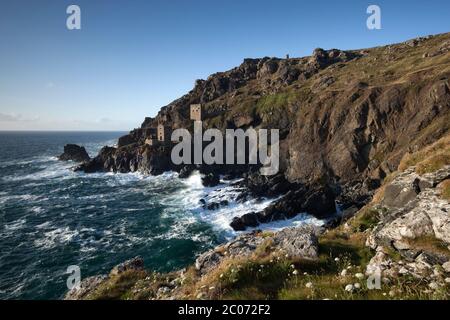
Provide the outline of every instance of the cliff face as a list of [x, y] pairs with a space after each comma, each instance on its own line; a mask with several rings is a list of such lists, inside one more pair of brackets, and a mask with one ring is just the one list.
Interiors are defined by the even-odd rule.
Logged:
[[[396, 169], [402, 156], [436, 140], [450, 130], [450, 92], [449, 85], [450, 63], [450, 33], [407, 41], [403, 43], [370, 49], [349, 51], [315, 49], [311, 57], [284, 59], [272, 58], [246, 59], [239, 67], [212, 75], [205, 80], [197, 80], [194, 89], [184, 96], [161, 109], [156, 118], [146, 118], [141, 127], [119, 139], [118, 148], [105, 150], [95, 159], [79, 168], [88, 171], [102, 170], [125, 172], [138, 170], [147, 173], [158, 174], [166, 170], [181, 170], [183, 167], [174, 167], [168, 160], [170, 149], [145, 145], [145, 139], [152, 134], [150, 128], [162, 122], [175, 128], [192, 128], [188, 110], [191, 104], [202, 103], [204, 110], [204, 124], [206, 128], [253, 128], [280, 129], [280, 151], [281, 174], [287, 185], [298, 191], [298, 195], [303, 201], [307, 192], [318, 193], [313, 198], [322, 203], [325, 213], [333, 209], [335, 198], [348, 206], [355, 204], [363, 205], [388, 174]], [[214, 167], [215, 173], [229, 173], [230, 167]], [[293, 212], [302, 208], [299, 204], [284, 208]], [[236, 169], [241, 175], [248, 171], [247, 166]]]
[[[212, 180], [211, 173], [241, 174], [243, 191], [239, 198], [284, 195], [262, 212], [249, 213], [233, 220], [232, 227], [239, 230], [306, 211], [322, 218], [335, 210], [335, 199], [341, 204], [342, 214], [337, 221], [331, 221], [321, 229], [295, 228], [276, 232], [256, 232], [245, 234], [197, 257], [195, 266], [165, 274], [144, 271], [142, 259], [134, 259], [117, 267], [108, 275], [86, 278], [81, 285], [81, 289], [69, 292], [66, 298], [73, 299], [330, 299], [448, 299], [450, 286], [450, 91], [449, 86], [450, 64], [450, 33], [436, 36], [411, 40], [400, 44], [358, 51], [315, 50], [312, 56], [298, 59], [247, 59], [237, 68], [210, 76], [207, 80], [198, 80], [192, 91], [162, 109], [155, 118], [146, 118], [141, 127], [120, 139], [118, 148], [105, 147], [96, 158], [79, 168], [86, 171], [109, 170], [124, 172], [137, 170], [157, 174], [165, 170], [178, 170], [183, 177], [189, 174], [191, 167], [174, 167], [169, 163], [170, 148], [144, 145], [145, 139], [152, 134], [150, 129], [161, 120], [175, 128], [182, 127], [190, 128], [189, 104], [202, 103], [206, 113], [204, 123], [206, 128], [280, 128], [281, 144], [280, 149], [281, 173], [272, 177], [261, 176], [250, 167], [198, 167]], [[379, 289], [369, 287], [369, 278], [378, 275]]]
[[306, 226], [287, 228], [277, 232], [259, 231], [240, 234], [234, 239], [199, 255], [193, 265], [185, 269], [162, 274], [145, 270], [143, 259], [135, 258], [114, 267], [108, 275], [89, 277], [82, 281], [79, 289], [73, 289], [66, 294], [65, 299], [259, 299], [379, 299], [424, 300], [449, 299], [450, 285], [450, 133], [436, 142], [401, 158], [399, 169], [388, 177], [371, 202], [362, 209], [349, 208], [344, 210], [340, 219], [335, 226], [316, 227]]

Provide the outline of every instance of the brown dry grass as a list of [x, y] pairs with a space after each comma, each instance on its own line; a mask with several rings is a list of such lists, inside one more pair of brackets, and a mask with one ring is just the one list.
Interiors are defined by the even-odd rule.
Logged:
[[450, 201], [450, 179], [447, 179], [442, 182], [439, 187], [440, 187], [441, 193], [441, 197], [446, 200]]
[[417, 152], [405, 154], [400, 163], [398, 169], [399, 171], [403, 171], [412, 166], [417, 166], [418, 172], [420, 174], [434, 171], [440, 168], [445, 165], [450, 165], [450, 133], [440, 139], [434, 143], [428, 146]]

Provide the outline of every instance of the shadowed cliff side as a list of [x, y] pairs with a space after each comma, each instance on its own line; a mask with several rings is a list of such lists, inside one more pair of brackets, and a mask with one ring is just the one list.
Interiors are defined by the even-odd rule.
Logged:
[[[147, 146], [144, 141], [152, 134], [150, 129], [162, 123], [173, 128], [192, 128], [189, 113], [190, 104], [202, 104], [204, 111], [204, 127], [224, 130], [228, 128], [280, 129], [280, 175], [266, 179], [260, 179], [251, 167], [218, 166], [211, 168], [199, 166], [200, 171], [244, 177], [243, 185], [250, 194], [268, 184], [270, 196], [286, 194], [274, 205], [248, 219], [252, 224], [292, 216], [306, 210], [318, 216], [325, 216], [334, 212], [336, 200], [345, 208], [355, 206], [359, 209], [370, 200], [374, 190], [380, 186], [384, 178], [396, 169], [403, 154], [414, 151], [437, 140], [449, 131], [450, 123], [450, 33], [414, 39], [403, 43], [369, 49], [346, 51], [316, 49], [310, 57], [283, 59], [275, 58], [247, 59], [239, 66], [229, 71], [216, 73], [204, 80], [197, 80], [193, 90], [160, 110], [156, 117], [145, 119], [141, 126], [120, 139], [117, 148], [104, 148], [96, 158], [78, 168], [87, 172], [100, 171], [131, 172], [136, 171], [158, 175], [167, 170], [183, 170], [186, 176], [193, 168], [174, 167], [170, 161], [170, 150], [166, 147]], [[245, 229], [247, 222], [238, 219], [235, 225]], [[257, 196], [268, 196], [263, 191]]]

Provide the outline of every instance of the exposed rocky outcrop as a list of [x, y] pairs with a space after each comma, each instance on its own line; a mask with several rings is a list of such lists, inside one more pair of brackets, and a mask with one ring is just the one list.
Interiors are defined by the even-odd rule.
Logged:
[[84, 147], [73, 144], [68, 144], [64, 146], [64, 151], [58, 158], [59, 160], [64, 161], [85, 162], [90, 160], [90, 158], [87, 152]]
[[[396, 299], [417, 297], [414, 292], [418, 291], [419, 297], [448, 299], [448, 290], [450, 283], [450, 205], [449, 199], [450, 159], [444, 156], [450, 152], [450, 136], [446, 136], [425, 149], [405, 157], [402, 161], [402, 167], [412, 161], [415, 165], [396, 171], [382, 187], [377, 190], [376, 200], [360, 210], [354, 206], [343, 209], [340, 221], [334, 225], [318, 228], [307, 226], [287, 228], [277, 232], [265, 232], [257, 231], [241, 234], [232, 240], [198, 256], [193, 267], [159, 275], [145, 271], [142, 259], [135, 258], [117, 266], [107, 275], [88, 278], [82, 281], [80, 288], [71, 290], [65, 299], [118, 298], [131, 296], [138, 299], [184, 299], [188, 298], [203, 299], [220, 298], [225, 294], [253, 286], [252, 274], [259, 283], [263, 282], [261, 290], [278, 282], [275, 276], [282, 276], [290, 285], [278, 284], [282, 289], [294, 285], [294, 291], [305, 288], [314, 290], [316, 283], [327, 288], [326, 292], [335, 292], [334, 297], [344, 292], [362, 297], [372, 290], [389, 288], [389, 298]], [[236, 229], [258, 226], [257, 213], [250, 213], [232, 221]], [[376, 288], [365, 288], [361, 282], [365, 280]], [[419, 170], [427, 163], [425, 172]], [[362, 265], [352, 264], [355, 259]], [[233, 286], [239, 280], [239, 286]], [[204, 199], [201, 204], [207, 205]]]
[[111, 270], [110, 275], [117, 275], [130, 270], [143, 270], [144, 268], [144, 262], [142, 258], [138, 256], [124, 262], [116, 266]]
[[421, 237], [432, 237], [443, 241], [450, 244], [450, 203], [440, 197], [440, 191], [436, 186], [441, 182], [450, 177], [450, 165], [438, 170], [439, 171], [421, 176], [416, 173], [414, 167], [408, 169], [400, 174], [390, 183], [385, 187], [384, 196], [379, 206], [384, 212], [380, 223], [374, 230], [367, 243], [375, 249], [379, 245], [389, 245], [391, 244], [399, 249], [408, 249], [407, 240], [412, 240]]
[[304, 227], [288, 228], [273, 234], [263, 236], [257, 231], [251, 233], [243, 234], [233, 240], [210, 251], [204, 253], [196, 259], [195, 266], [200, 273], [204, 274], [218, 266], [223, 259], [231, 259], [236, 257], [243, 258], [248, 257], [256, 252], [254, 251], [263, 244], [275, 248], [282, 253], [291, 257], [307, 259], [317, 259], [318, 255], [318, 246], [317, 233], [320, 232], [312, 227], [306, 226]]
[[96, 276], [88, 277], [82, 280], [79, 287], [75, 287], [67, 292], [64, 299], [67, 300], [81, 300], [85, 299], [98, 288], [102, 284], [110, 278], [121, 274], [127, 271], [140, 271], [144, 270], [144, 263], [142, 257], [135, 257], [116, 266], [110, 271], [109, 275], [100, 275]]
[[220, 178], [218, 175], [211, 173], [209, 173], [201, 177], [202, 183], [205, 187], [213, 187], [217, 186], [220, 182]]
[[99, 275], [97, 276], [93, 276], [82, 280], [79, 288], [74, 288], [72, 289], [65, 295], [64, 300], [82, 300], [86, 298], [88, 294], [89, 294], [98, 288], [108, 277], [105, 275]]
[[301, 213], [308, 213], [320, 218], [325, 218], [330, 216], [336, 212], [336, 205], [335, 201], [336, 195], [335, 191], [328, 186], [312, 186], [308, 188], [304, 186], [301, 186], [296, 189], [290, 191], [263, 210], [259, 212], [248, 213], [240, 217], [235, 217], [230, 225], [234, 230], [239, 231], [245, 230], [248, 227], [255, 227], [262, 223], [267, 223], [278, 220], [283, 220], [292, 218]]
[[[401, 274], [410, 274], [416, 277], [427, 277], [433, 272], [440, 272], [439, 270], [433, 271], [436, 267], [445, 264], [450, 258], [450, 249], [447, 254], [444, 245], [442, 250], [431, 250], [434, 242], [439, 242], [450, 248], [450, 202], [441, 197], [439, 184], [450, 177], [450, 165], [434, 172], [422, 175], [416, 174], [414, 166], [401, 173], [384, 188], [384, 196], [377, 208], [382, 212], [380, 221], [367, 238], [367, 245], [378, 251], [367, 267], [367, 273], [373, 273], [378, 270], [383, 272], [387, 275], [394, 276]], [[389, 250], [396, 250], [405, 261], [394, 261], [389, 254]]]
[[75, 169], [77, 171], [82, 171], [89, 173], [101, 171], [110, 172], [119, 172], [123, 173], [130, 172], [134, 172], [138, 171], [143, 173], [157, 175], [167, 171], [180, 169], [171, 163], [170, 157], [171, 147], [166, 145], [154, 146], [143, 145], [138, 147], [137, 145], [129, 145], [121, 148], [109, 147], [103, 147], [97, 156], [86, 163], [82, 164]]

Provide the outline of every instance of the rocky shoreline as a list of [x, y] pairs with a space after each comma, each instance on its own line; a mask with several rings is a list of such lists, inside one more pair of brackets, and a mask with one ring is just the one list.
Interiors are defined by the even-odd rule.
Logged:
[[[200, 171], [204, 186], [216, 186], [221, 179], [242, 179], [235, 184], [241, 191], [238, 201], [254, 198], [278, 198], [262, 211], [235, 216], [230, 225], [234, 230], [243, 231], [269, 222], [291, 218], [304, 212], [329, 221], [323, 229], [311, 231], [304, 228], [288, 229], [272, 234], [257, 232], [243, 235], [198, 257], [195, 267], [162, 275], [144, 271], [141, 262], [121, 272], [84, 280], [81, 291], [69, 293], [66, 298], [123, 298], [123, 292], [110, 293], [107, 288], [125, 277], [135, 277], [126, 293], [130, 298], [172, 299], [187, 298], [194, 299], [223, 298], [251, 290], [248, 297], [349, 298], [353, 293], [365, 298], [384, 298], [363, 285], [362, 280], [380, 269], [385, 275], [386, 284], [400, 278], [403, 282], [384, 294], [394, 297], [423, 297], [415, 293], [423, 289], [427, 298], [448, 298], [450, 247], [450, 209], [447, 195], [450, 175], [449, 135], [450, 129], [450, 88], [449, 83], [450, 33], [414, 39], [394, 45], [350, 51], [316, 49], [310, 57], [282, 59], [275, 58], [247, 59], [239, 66], [231, 70], [214, 74], [204, 80], [197, 80], [192, 91], [165, 107], [153, 118], [146, 118], [140, 127], [120, 138], [116, 147], [104, 147], [92, 160], [83, 156], [82, 148], [67, 147], [61, 158], [83, 162], [74, 169], [85, 172], [141, 172], [145, 174], [159, 175], [166, 171], [177, 171], [180, 178], [187, 178], [195, 171]], [[162, 123], [171, 129], [184, 128], [192, 131], [189, 115], [190, 105], [201, 105], [204, 112], [203, 124], [205, 128], [232, 129], [280, 129], [280, 172], [273, 176], [260, 176], [258, 166], [236, 165], [173, 165], [170, 160], [171, 144], [149, 144], [153, 133], [151, 129]], [[245, 281], [269, 270], [277, 275], [261, 282], [259, 287], [251, 286]], [[329, 281], [336, 289], [336, 297], [324, 288], [313, 289]], [[214, 210], [228, 203], [204, 203], [205, 209]], [[409, 278], [425, 280], [418, 284]], [[315, 277], [309, 276], [311, 267], [315, 272]], [[284, 279], [282, 288], [277, 278]], [[237, 272], [236, 265], [244, 266]], [[358, 282], [348, 282], [356, 277]]]
[[[257, 231], [242, 234], [230, 241], [204, 253], [197, 257], [194, 266], [166, 274], [157, 274], [145, 272], [143, 259], [136, 257], [113, 268], [108, 275], [101, 275], [87, 278], [82, 281], [80, 288], [69, 291], [64, 298], [69, 300], [105, 298], [104, 292], [120, 278], [130, 273], [139, 277], [128, 289], [132, 291], [131, 298], [162, 299], [204, 299], [217, 298], [217, 289], [227, 272], [236, 273], [249, 261], [257, 260], [259, 272], [276, 264], [289, 265], [289, 277], [315, 279], [305, 283], [305, 288], [312, 291], [321, 277], [311, 278], [307, 272], [300, 273], [303, 264], [319, 265], [323, 252], [323, 239], [332, 239], [342, 236], [342, 232], [350, 237], [363, 235], [365, 242], [360, 244], [370, 252], [370, 259], [364, 264], [351, 264], [340, 250], [330, 251], [331, 263], [336, 263], [337, 267], [333, 281], [337, 281], [340, 286], [339, 292], [346, 294], [367, 294], [370, 278], [377, 280], [385, 288], [389, 288], [386, 298], [402, 298], [404, 288], [392, 284], [403, 279], [413, 279], [413, 283], [420, 283], [423, 293], [431, 297], [449, 298], [450, 278], [450, 200], [441, 198], [443, 183], [450, 181], [450, 164], [435, 172], [422, 175], [415, 173], [416, 168], [412, 167], [398, 174], [393, 181], [386, 185], [380, 202], [371, 204], [370, 208], [364, 209], [335, 228], [327, 226], [321, 228], [309, 226], [287, 228], [277, 232], [265, 232]], [[189, 277], [194, 277], [201, 283], [213, 280], [214, 286], [205, 284], [192, 287]], [[366, 225], [368, 211], [372, 217]], [[345, 261], [344, 265], [340, 264], [341, 259]]]
[[[420, 148], [438, 139], [449, 129], [450, 91], [448, 81], [448, 71], [441, 66], [450, 51], [450, 35], [444, 34], [415, 39], [399, 44], [369, 49], [348, 51], [315, 49], [311, 57], [282, 59], [275, 58], [247, 59], [239, 66], [229, 71], [213, 74], [206, 80], [198, 80], [189, 93], [165, 107], [153, 118], [146, 118], [139, 128], [120, 138], [116, 147], [103, 147], [97, 156], [82, 163], [75, 170], [87, 172], [138, 172], [155, 175], [168, 171], [180, 172], [180, 177], [188, 177], [194, 170], [198, 170], [209, 179], [208, 187], [216, 184], [219, 176], [230, 178], [243, 177], [244, 196], [269, 197], [283, 196], [276, 203], [262, 212], [257, 212], [243, 218], [237, 217], [232, 225], [239, 231], [265, 222], [294, 216], [306, 211], [319, 218], [330, 216], [336, 211], [336, 202], [344, 209], [352, 207], [359, 209], [368, 203], [383, 179], [395, 170], [403, 154]], [[170, 129], [183, 128], [193, 131], [188, 109], [194, 104], [202, 106], [204, 128], [226, 129], [271, 128], [280, 129], [280, 173], [274, 177], [258, 176], [258, 166], [236, 165], [173, 165], [170, 160], [171, 144], [150, 145], [146, 143], [159, 123]], [[412, 58], [418, 60], [412, 65], [408, 63]]]

